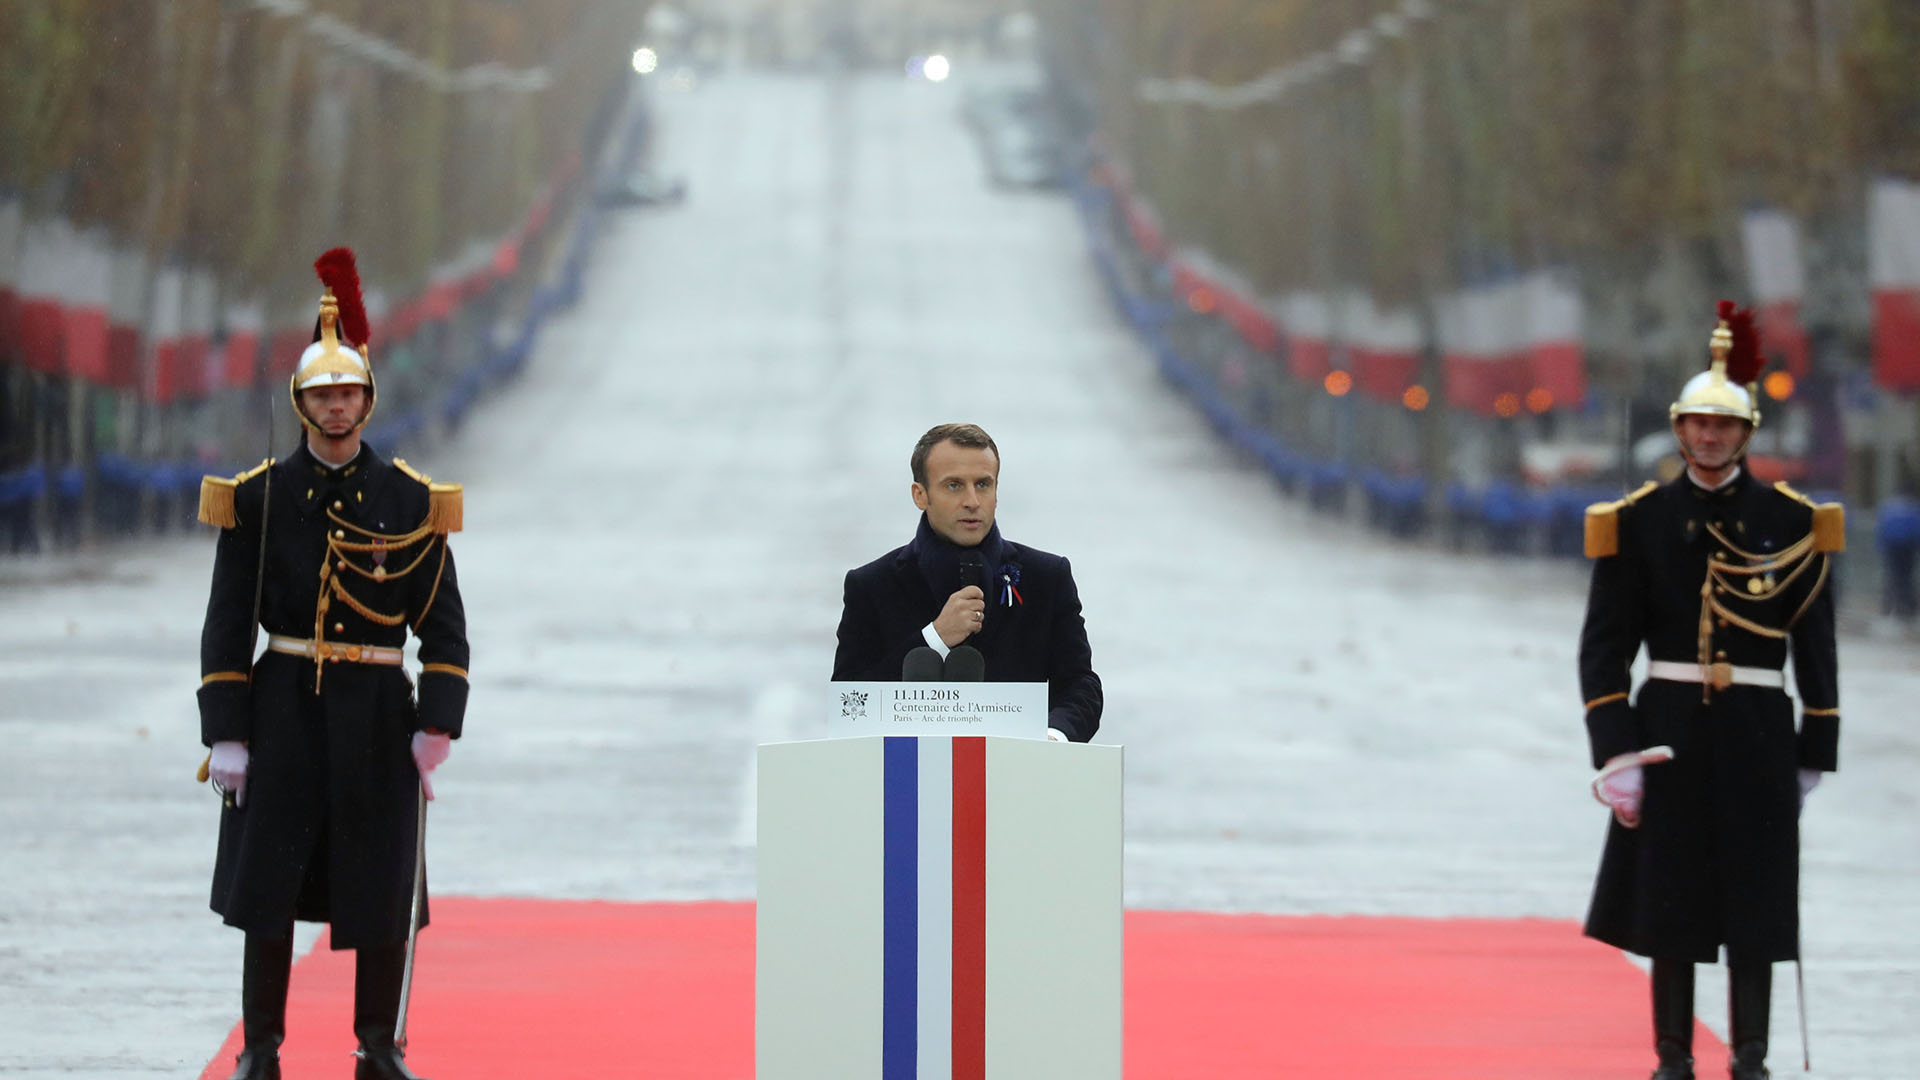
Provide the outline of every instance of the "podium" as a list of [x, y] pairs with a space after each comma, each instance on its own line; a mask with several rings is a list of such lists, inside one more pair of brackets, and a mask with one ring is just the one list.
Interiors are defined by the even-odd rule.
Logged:
[[1120, 1080], [1122, 1064], [1122, 750], [1118, 747], [987, 736], [881, 736], [770, 744], [759, 746], [755, 1028], [757, 1080]]

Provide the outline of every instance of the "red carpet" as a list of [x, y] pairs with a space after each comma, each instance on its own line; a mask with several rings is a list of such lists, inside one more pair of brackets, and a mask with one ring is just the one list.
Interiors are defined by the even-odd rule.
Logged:
[[[1243, 916], [1130, 911], [1127, 917], [1127, 1074], [1130, 1080], [1221, 1080], [1286, 1076], [1452, 1080], [1615, 1080], [1652, 1071], [1646, 977], [1616, 953], [1583, 938], [1566, 922]], [[740, 1080], [752, 1077], [753, 912], [747, 903], [650, 904], [464, 899], [435, 899], [435, 925], [423, 934], [411, 1028], [410, 1066], [435, 1080], [605, 1075]], [[332, 953], [323, 941], [296, 965], [283, 1064], [289, 1077], [345, 1076], [350, 1066], [352, 953]], [[1725, 1050], [1703, 1027], [1696, 1036], [1702, 1076], [1724, 1071]], [[229, 1073], [240, 1039], [237, 1027], [202, 1075], [219, 1080]]]

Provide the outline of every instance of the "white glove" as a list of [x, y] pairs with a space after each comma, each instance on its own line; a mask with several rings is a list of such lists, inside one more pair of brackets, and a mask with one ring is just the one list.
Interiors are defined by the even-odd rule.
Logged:
[[1675, 756], [1670, 746], [1658, 745], [1616, 756], [1607, 762], [1590, 785], [1596, 799], [1613, 810], [1615, 818], [1624, 828], [1638, 827], [1643, 794], [1643, 766], [1671, 761]]
[[1049, 727], [1046, 734], [1047, 741], [1054, 742], [1066, 742], [1070, 741], [1066, 735], [1057, 729]]
[[1603, 776], [1595, 786], [1595, 792], [1602, 802], [1613, 810], [1615, 818], [1626, 828], [1635, 828], [1639, 823], [1639, 815], [1642, 803], [1644, 778], [1642, 765], [1633, 765]]
[[1817, 787], [1821, 780], [1823, 774], [1820, 770], [1801, 768], [1798, 772], [1798, 781], [1802, 802]]
[[224, 740], [213, 743], [209, 763], [209, 776], [218, 788], [232, 795], [232, 805], [236, 807], [244, 806], [249, 753], [246, 743], [235, 740]]
[[434, 795], [430, 777], [432, 772], [450, 756], [451, 736], [443, 734], [431, 734], [425, 731], [416, 731], [412, 737], [411, 752], [417, 768], [426, 800], [433, 801]]

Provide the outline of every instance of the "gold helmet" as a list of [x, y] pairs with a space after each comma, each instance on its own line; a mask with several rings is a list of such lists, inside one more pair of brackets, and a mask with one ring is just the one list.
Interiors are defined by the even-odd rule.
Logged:
[[291, 378], [289, 390], [296, 414], [307, 428], [316, 427], [300, 407], [299, 392], [310, 388], [339, 385], [359, 385], [367, 387], [368, 407], [354, 430], [361, 430], [372, 415], [378, 394], [368, 355], [369, 325], [363, 303], [353, 251], [343, 247], [327, 251], [315, 262], [315, 269], [324, 287], [313, 343], [304, 351]]
[[1730, 416], [1745, 421], [1749, 426], [1748, 439], [1761, 422], [1756, 384], [1763, 361], [1751, 310], [1737, 309], [1733, 301], [1721, 300], [1718, 305], [1719, 324], [1710, 337], [1709, 349], [1711, 358], [1709, 369], [1690, 378], [1669, 408], [1670, 420], [1677, 430], [1681, 417], [1688, 415]]

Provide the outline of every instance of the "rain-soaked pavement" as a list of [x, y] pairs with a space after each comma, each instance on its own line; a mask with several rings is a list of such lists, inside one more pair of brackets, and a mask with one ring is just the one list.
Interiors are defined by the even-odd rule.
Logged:
[[[957, 116], [958, 85], [726, 75], [661, 103], [662, 162], [691, 180], [685, 207], [614, 218], [598, 248], [581, 305], [546, 331], [526, 378], [415, 465], [467, 485], [466, 531], [455, 542], [473, 631], [473, 693], [466, 737], [439, 775], [431, 843], [437, 892], [624, 900], [751, 897], [753, 745], [821, 730], [808, 705], [829, 670], [843, 572], [911, 535], [906, 453], [931, 423], [973, 419], [993, 432], [1005, 457], [1000, 520], [1008, 536], [1073, 558], [1108, 704], [1100, 741], [1127, 745], [1127, 902], [1143, 908], [1579, 918], [1603, 833], [1604, 811], [1591, 803], [1573, 654], [1585, 583], [1577, 565], [1497, 560], [1392, 545], [1292, 505], [1215, 442], [1108, 310], [1065, 199], [990, 190]], [[237, 1016], [240, 937], [205, 909], [216, 806], [190, 776], [200, 757], [193, 693], [212, 537], [203, 535], [76, 556], [0, 563], [0, 1073], [9, 1076], [195, 1076]], [[1813, 795], [1805, 824], [1805, 948], [1817, 1077], [1864, 1079], [1920, 1076], [1920, 833], [1913, 792], [1920, 737], [1909, 722], [1920, 676], [1911, 648], [1855, 638], [1843, 642], [1844, 768]], [[1776, 979], [1776, 1067], [1794, 1057], [1791, 977]], [[1721, 982], [1703, 977], [1700, 1013], [1724, 1034]]]

